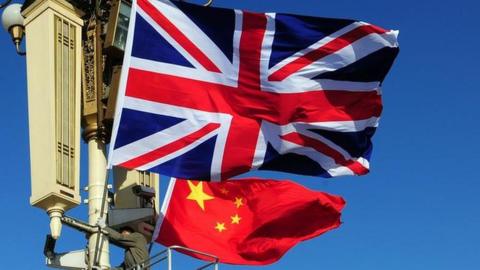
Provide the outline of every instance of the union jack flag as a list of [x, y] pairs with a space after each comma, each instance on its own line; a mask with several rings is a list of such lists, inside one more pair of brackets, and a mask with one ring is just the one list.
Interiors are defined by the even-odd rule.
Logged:
[[109, 164], [134, 169], [151, 171], [185, 179], [221, 180], [255, 169], [265, 169], [328, 177], [344, 175], [363, 175], [369, 171], [369, 160], [372, 148], [370, 140], [376, 129], [382, 108], [380, 86], [398, 52], [397, 33], [364, 22], [342, 19], [319, 18], [276, 13], [256, 13], [229, 9], [205, 7], [179, 2], [151, 0], [138, 0], [133, 2], [110, 151]]

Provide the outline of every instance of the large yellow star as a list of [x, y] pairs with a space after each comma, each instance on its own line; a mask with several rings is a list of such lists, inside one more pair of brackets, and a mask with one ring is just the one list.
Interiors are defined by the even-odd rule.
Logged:
[[200, 208], [204, 211], [205, 211], [205, 207], [204, 202], [207, 200], [211, 200], [215, 198], [207, 194], [203, 191], [203, 182], [200, 181], [197, 185], [194, 185], [189, 179], [188, 181], [188, 185], [191, 191], [187, 198], [187, 199], [196, 201]]
[[239, 224], [241, 219], [243, 219], [237, 214], [233, 215], [235, 216], [231, 216], [231, 224]]
[[217, 231], [221, 232], [225, 230], [226, 230], [225, 223], [223, 223], [217, 222], [215, 228]]
[[234, 203], [237, 208], [239, 208], [244, 205], [243, 200], [244, 199], [240, 197], [236, 197]]

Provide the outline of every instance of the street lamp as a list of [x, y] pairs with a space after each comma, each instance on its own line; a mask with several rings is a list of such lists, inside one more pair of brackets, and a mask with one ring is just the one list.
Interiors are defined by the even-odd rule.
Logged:
[[80, 204], [80, 145], [81, 75], [82, 68], [81, 61], [82, 46], [81, 42], [83, 21], [74, 6], [63, 0], [35, 0], [20, 12], [21, 7], [15, 7], [8, 13], [9, 5], [2, 18], [17, 18], [6, 25], [11, 29], [17, 25], [24, 27], [26, 35], [26, 49], [28, 100], [31, 178], [31, 192], [30, 201], [31, 205], [45, 210], [50, 218], [51, 235], [56, 240], [61, 234], [61, 218], [66, 211]]
[[16, 52], [20, 55], [25, 55], [25, 52], [20, 51], [20, 44], [23, 38], [24, 34], [24, 19], [21, 12], [22, 5], [17, 3], [16, 4], [12, 4], [6, 7], [2, 15], [2, 23], [5, 30], [9, 32], [11, 36], [16, 48]]
[[[97, 221], [106, 216], [108, 211], [113, 210], [108, 216], [111, 225], [138, 225], [138, 230], [148, 235], [153, 227], [145, 222], [158, 215], [158, 175], [134, 171], [114, 171], [116, 192], [114, 200], [117, 205], [116, 209], [110, 209], [107, 197], [106, 150], [108, 122], [113, 120], [115, 100], [112, 95], [117, 92], [132, 0], [25, 0], [24, 4], [9, 4], [11, 0], [0, 0], [0, 9], [6, 7], [2, 17], [3, 28], [10, 33], [18, 54], [26, 55], [28, 98], [31, 186], [30, 204], [46, 211], [50, 219], [51, 236], [47, 242], [48, 266], [66, 269], [110, 269], [109, 242], [104, 232], [95, 230], [88, 233], [88, 246], [86, 250], [74, 251], [64, 254], [55, 254], [53, 241], [60, 237], [62, 224], [72, 225], [64, 215], [66, 211], [80, 204], [80, 134], [82, 122], [84, 139], [88, 145], [88, 207], [89, 224], [74, 228], [94, 228]], [[20, 45], [25, 35], [25, 52], [21, 51]], [[139, 188], [138, 194], [134, 194], [133, 186]]]

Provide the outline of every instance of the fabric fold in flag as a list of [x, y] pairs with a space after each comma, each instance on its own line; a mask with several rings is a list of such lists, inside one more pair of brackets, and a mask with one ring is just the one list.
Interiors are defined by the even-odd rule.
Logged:
[[109, 166], [119, 166], [186, 179], [225, 180], [254, 169], [281, 171], [298, 174], [330, 177], [367, 174], [370, 168], [371, 140], [382, 112], [381, 85], [398, 52], [397, 31], [389, 30], [364, 22], [344, 19], [321, 18], [279, 13], [260, 13], [213, 7], [204, 7], [179, 1], [157, 0], [137, 0], [133, 2], [109, 155]]
[[[341, 223], [340, 218], [345, 202], [341, 197], [321, 192], [310, 190], [296, 183], [285, 180], [279, 181], [255, 178], [210, 182], [175, 179], [171, 180], [162, 208], [162, 214], [157, 223], [153, 240], [166, 246], [179, 245], [217, 256], [221, 263], [253, 265], [263, 265], [272, 263], [278, 260], [291, 248], [300, 242], [320, 235], [330, 230], [337, 228]], [[187, 254], [196, 258], [209, 260], [201, 255], [185, 252]]]

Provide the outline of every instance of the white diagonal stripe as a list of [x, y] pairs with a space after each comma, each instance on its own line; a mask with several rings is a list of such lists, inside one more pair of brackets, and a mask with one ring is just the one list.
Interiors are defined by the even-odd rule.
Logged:
[[175, 26], [197, 46], [224, 74], [232, 74], [233, 70], [232, 64], [229, 60], [213, 41], [186, 15], [172, 3], [166, 0], [158, 1], [152, 0], [150, 3], [156, 7], [160, 12], [172, 22], [175, 22]]
[[363, 25], [368, 25], [363, 22], [353, 22], [353, 23], [327, 36], [321, 39], [308, 47], [281, 61], [267, 71], [270, 75], [274, 73], [288, 64], [309, 53], [323, 46], [333, 40]]
[[310, 78], [312, 78], [326, 72], [333, 71], [351, 64], [385, 47], [396, 47], [396, 33], [393, 31], [382, 34], [372, 33], [361, 38], [353, 42], [347, 46], [333, 53], [322, 58], [294, 73], [294, 76], [300, 76]]
[[137, 168], [139, 170], [143, 171], [151, 169], [151, 168], [175, 158], [184, 154], [195, 148], [204, 142], [218, 134], [218, 130], [214, 130], [206, 134], [194, 142], [189, 144], [186, 146], [180, 149], [162, 157], [151, 162], [145, 164]]
[[158, 132], [135, 141], [134, 142], [115, 149], [116, 155], [113, 160], [113, 164], [117, 165], [148, 153], [155, 149], [162, 147], [182, 138], [186, 135], [194, 132], [202, 128], [210, 123], [207, 122], [203, 122], [203, 125], [192, 126], [191, 122], [183, 121], [169, 128], [162, 130]]
[[[323, 73], [336, 70], [347, 66], [385, 47], [397, 47], [396, 36], [397, 32], [391, 31], [380, 35], [375, 33], [367, 35], [362, 38], [339, 50], [334, 53], [324, 57], [292, 74], [280, 82], [276, 81], [270, 81], [266, 80], [262, 81], [262, 90], [280, 93], [293, 93], [310, 91], [315, 90], [335, 90], [358, 91], [379, 91], [379, 82], [371, 82], [367, 83], [357, 82], [343, 82], [332, 80], [316, 80], [310, 79]], [[365, 89], [361, 88], [368, 87]]]

